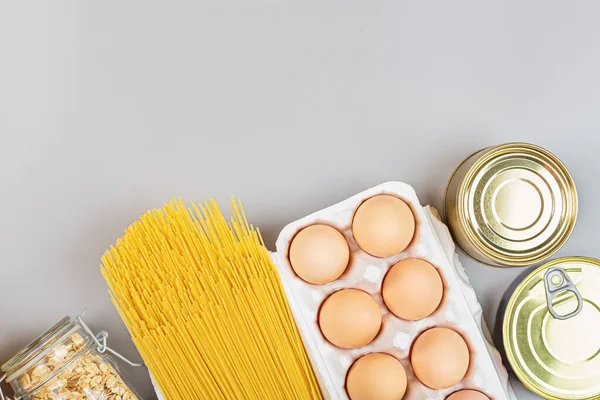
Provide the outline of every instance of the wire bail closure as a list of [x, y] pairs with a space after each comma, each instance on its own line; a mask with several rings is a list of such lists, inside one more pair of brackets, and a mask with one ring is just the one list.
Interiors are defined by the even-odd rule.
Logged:
[[[98, 351], [103, 354], [108, 352], [129, 365], [135, 367], [143, 367], [146, 365], [143, 363], [135, 363], [131, 361], [124, 356], [107, 346], [107, 342], [108, 334], [106, 331], [102, 331], [95, 335], [83, 320], [83, 318], [87, 311], [86, 307], [79, 316], [78, 314], [75, 319], [92, 338], [97, 346]], [[0, 388], [0, 400], [12, 400], [12, 399], [4, 395], [1, 386]], [[0, 378], [0, 383], [5, 381], [7, 377], [7, 373], [4, 373]]]
[[93, 339], [97, 345], [97, 348], [100, 353], [108, 352], [121, 360], [126, 363], [134, 367], [143, 367], [146, 365], [143, 363], [135, 363], [131, 361], [124, 356], [107, 346], [107, 342], [108, 334], [106, 331], [102, 331], [95, 335], [83, 320], [84, 315], [85, 316], [87, 309], [84, 309], [82, 313], [76, 317], [76, 320]]

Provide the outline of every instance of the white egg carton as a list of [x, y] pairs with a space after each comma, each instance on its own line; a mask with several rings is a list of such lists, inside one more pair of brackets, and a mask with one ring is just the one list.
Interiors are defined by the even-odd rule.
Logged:
[[[404, 400], [421, 399], [442, 400], [455, 391], [465, 388], [481, 390], [494, 400], [516, 400], [499, 354], [493, 345], [474, 291], [455, 252], [455, 247], [447, 228], [440, 220], [436, 210], [428, 206], [422, 207], [412, 187], [401, 182], [388, 182], [364, 191], [336, 204], [287, 225], [279, 235], [276, 245], [277, 251], [271, 255], [279, 270], [281, 279], [306, 348], [324, 395], [326, 399], [348, 400], [345, 384], [347, 371], [355, 360], [368, 353], [383, 352], [393, 355], [401, 361], [407, 372], [409, 384]], [[376, 258], [360, 250], [352, 235], [351, 224], [354, 212], [363, 201], [375, 195], [384, 193], [396, 195], [408, 203], [416, 215], [417, 225], [417, 237], [403, 253], [387, 258]], [[440, 307], [430, 317], [414, 322], [402, 320], [389, 312], [381, 299], [381, 283], [388, 269], [398, 261], [411, 257], [423, 258], [436, 266], [443, 276], [445, 291], [444, 299]], [[323, 336], [317, 323], [319, 308], [324, 300], [332, 293], [345, 288], [358, 288], [372, 295], [380, 306], [383, 318], [382, 329], [374, 341], [364, 347], [353, 350], [341, 349], [329, 343]], [[410, 347], [416, 337], [425, 330], [434, 326], [450, 327], [462, 334], [467, 341], [471, 354], [470, 368], [465, 379], [455, 386], [444, 390], [433, 390], [420, 383], [413, 374], [409, 359]], [[351, 262], [346, 271], [337, 281], [324, 285], [311, 285], [297, 277], [288, 262], [288, 250], [290, 242], [300, 229], [318, 222], [326, 222], [336, 227], [347, 239], [352, 254]]]

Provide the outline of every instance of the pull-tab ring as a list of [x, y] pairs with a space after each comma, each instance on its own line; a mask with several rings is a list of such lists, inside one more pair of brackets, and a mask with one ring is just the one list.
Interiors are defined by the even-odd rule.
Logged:
[[[544, 283], [548, 309], [551, 315], [555, 318], [561, 320], [566, 320], [576, 316], [580, 313], [583, 307], [583, 300], [574, 283], [570, 279], [568, 275], [564, 269], [557, 267], [552, 267], [547, 270], [544, 276]], [[577, 308], [572, 312], [565, 315], [560, 315], [554, 310], [553, 301], [556, 296], [564, 292], [570, 292], [574, 294], [578, 302]]]

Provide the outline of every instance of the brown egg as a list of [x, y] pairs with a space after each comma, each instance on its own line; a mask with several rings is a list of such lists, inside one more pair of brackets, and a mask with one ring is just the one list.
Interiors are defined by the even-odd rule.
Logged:
[[348, 373], [346, 383], [348, 394], [351, 400], [401, 400], [406, 392], [407, 384], [407, 376], [403, 366], [397, 359], [387, 354], [381, 353], [371, 353], [360, 358], [353, 364]]
[[348, 245], [343, 235], [337, 230], [330, 226], [322, 224], [316, 224], [307, 227], [298, 232], [291, 242], [289, 253], [290, 264], [297, 275], [302, 279], [310, 283], [317, 284], [323, 284], [331, 282], [335, 280], [341, 276], [347, 267], [349, 261], [350, 253]]
[[387, 273], [383, 282], [382, 293], [385, 304], [393, 314], [403, 319], [412, 321], [421, 319], [430, 315], [438, 308], [443, 296], [443, 282], [436, 268], [425, 260], [414, 258], [409, 258], [396, 263]]
[[449, 400], [489, 400], [489, 397], [478, 391], [474, 390], [461, 390], [459, 391], [454, 393], [446, 399]]
[[426, 331], [419, 336], [414, 343], [411, 354], [411, 363], [416, 377], [425, 385], [433, 389], [443, 389], [451, 387], [460, 382], [464, 377], [468, 369], [470, 361], [470, 355], [468, 347], [462, 336], [452, 329], [436, 327]]
[[415, 232], [415, 219], [411, 209], [403, 200], [391, 195], [377, 195], [366, 200], [358, 208], [353, 218], [352, 227], [354, 238], [362, 250], [376, 257], [388, 257], [402, 252], [411, 242]]
[[378, 304], [369, 294], [357, 289], [344, 289], [333, 294], [325, 300], [319, 313], [319, 325], [323, 334], [328, 341], [337, 346], [346, 349], [358, 348], [364, 346], [372, 341], [378, 333], [382, 323], [382, 319]]

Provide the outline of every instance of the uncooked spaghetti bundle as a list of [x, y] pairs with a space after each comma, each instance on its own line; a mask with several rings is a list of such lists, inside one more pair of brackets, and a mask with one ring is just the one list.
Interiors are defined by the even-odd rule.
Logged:
[[109, 286], [112, 300], [156, 382], [167, 400], [189, 399], [322, 399], [319, 387], [288, 304], [276, 269], [258, 231], [248, 224], [240, 202], [231, 201], [232, 218], [227, 221], [213, 200], [187, 208], [181, 200], [173, 200], [162, 209], [149, 211], [126, 230], [125, 234], [103, 257], [102, 272]]

